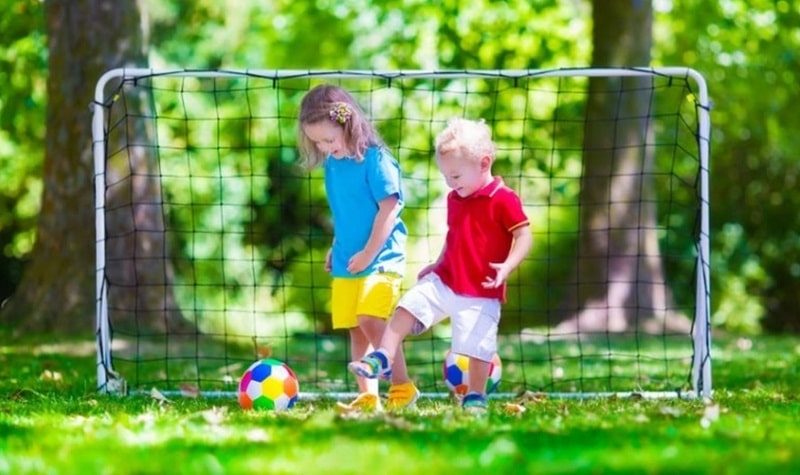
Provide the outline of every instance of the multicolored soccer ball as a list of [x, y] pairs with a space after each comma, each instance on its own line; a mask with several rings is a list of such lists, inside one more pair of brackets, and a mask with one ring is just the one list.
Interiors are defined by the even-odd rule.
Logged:
[[[449, 389], [458, 396], [464, 396], [468, 390], [469, 380], [469, 358], [464, 355], [458, 354], [448, 350], [445, 355], [443, 366], [443, 373], [445, 382]], [[496, 353], [491, 362], [490, 370], [485, 389], [487, 394], [496, 390], [500, 382], [502, 373], [502, 362]]]
[[288, 365], [276, 359], [266, 358], [255, 362], [245, 371], [240, 380], [238, 391], [238, 399], [242, 409], [274, 410], [278, 411], [292, 408], [297, 401], [299, 390], [299, 383], [294, 373]]

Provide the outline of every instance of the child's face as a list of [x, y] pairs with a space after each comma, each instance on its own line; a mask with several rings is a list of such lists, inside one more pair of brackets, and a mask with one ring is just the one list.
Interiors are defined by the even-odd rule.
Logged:
[[478, 160], [470, 159], [465, 157], [456, 151], [437, 156], [437, 164], [446, 181], [447, 185], [455, 191], [459, 196], [464, 197], [468, 196], [482, 188], [486, 185], [491, 178], [490, 171], [491, 160], [490, 157], [482, 157]]
[[351, 153], [346, 144], [344, 138], [344, 129], [339, 125], [325, 120], [311, 124], [307, 124], [303, 125], [303, 130], [306, 135], [322, 153], [332, 156], [337, 159], [348, 157]]

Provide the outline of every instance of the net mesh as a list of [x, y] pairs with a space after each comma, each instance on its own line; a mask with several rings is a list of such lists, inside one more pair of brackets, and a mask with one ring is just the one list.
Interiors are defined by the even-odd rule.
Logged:
[[[419, 270], [438, 256], [446, 233], [445, 202], [446, 188], [433, 159], [433, 139], [451, 117], [484, 118], [490, 126], [499, 151], [492, 171], [519, 193], [531, 222], [535, 248], [511, 277], [499, 335], [499, 355], [502, 361], [501, 392], [539, 391], [561, 393], [640, 391], [686, 391], [692, 388], [692, 363], [696, 351], [691, 331], [698, 300], [697, 271], [701, 205], [698, 100], [690, 77], [651, 74], [633, 79], [593, 78], [576, 71], [574, 75], [506, 74], [499, 72], [400, 74], [340, 74], [307, 72], [264, 75], [249, 73], [185, 73], [147, 74], [110, 80], [103, 94], [103, 163], [95, 178], [104, 191], [99, 208], [106, 221], [98, 233], [99, 265], [98, 315], [109, 330], [101, 338], [98, 364], [105, 373], [124, 376], [130, 388], [172, 390], [190, 387], [205, 393], [235, 391], [240, 375], [254, 360], [268, 354], [287, 363], [298, 376], [302, 392], [324, 394], [356, 391], [355, 381], [345, 368], [351, 357], [346, 333], [330, 331], [329, 277], [322, 266], [333, 235], [320, 172], [301, 169], [296, 144], [298, 106], [305, 92], [320, 82], [339, 84], [351, 92], [372, 120], [402, 167], [407, 203], [402, 215], [409, 229], [407, 289]], [[441, 369], [450, 340], [446, 323], [404, 343], [410, 373], [423, 392], [447, 393]], [[586, 176], [587, 161], [604, 159], [610, 164], [598, 175]], [[602, 217], [599, 235], [586, 237], [588, 216]], [[633, 267], [654, 265], [655, 271], [615, 275], [633, 259]], [[593, 238], [611, 240], [597, 252], [588, 252]], [[642, 295], [617, 301], [608, 296], [615, 291]], [[601, 105], [612, 115], [592, 113], [592, 104]], [[636, 141], [622, 136], [633, 128]]]

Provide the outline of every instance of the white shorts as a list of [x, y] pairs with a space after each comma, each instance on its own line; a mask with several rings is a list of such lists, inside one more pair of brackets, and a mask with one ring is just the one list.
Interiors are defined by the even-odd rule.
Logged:
[[451, 321], [452, 342], [451, 351], [490, 362], [497, 351], [497, 334], [501, 308], [499, 299], [465, 296], [454, 293], [435, 273], [429, 273], [421, 279], [401, 297], [397, 305], [411, 313], [418, 321], [412, 330], [413, 335], [420, 334], [449, 317]]

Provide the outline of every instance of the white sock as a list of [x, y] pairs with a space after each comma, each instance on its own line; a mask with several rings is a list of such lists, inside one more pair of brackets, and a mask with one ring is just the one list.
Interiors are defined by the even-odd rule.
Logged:
[[367, 389], [366, 392], [372, 394], [378, 395], [379, 393], [379, 380], [377, 379], [366, 379], [366, 385]]

